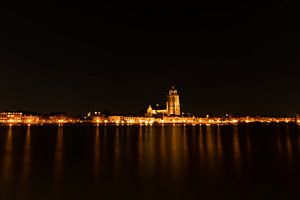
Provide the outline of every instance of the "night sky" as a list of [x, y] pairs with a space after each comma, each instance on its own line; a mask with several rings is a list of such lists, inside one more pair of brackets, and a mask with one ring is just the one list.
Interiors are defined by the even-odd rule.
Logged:
[[300, 81], [299, 76], [300, 54], [300, 16], [295, 6], [281, 1], [217, 2], [192, 4], [168, 3], [149, 1], [138, 4], [125, 1], [121, 4], [115, 3], [92, 3], [87, 1], [62, 3], [44, 2], [40, 3], [21, 3], [17, 6], [0, 7], [0, 70], [0, 110], [18, 109], [41, 112], [61, 111], [71, 113], [86, 113], [88, 105], [94, 110], [108, 110], [114, 113], [136, 113], [153, 103], [163, 102], [170, 86], [174, 85], [179, 90], [183, 111], [198, 114], [212, 113], [216, 115], [225, 113], [290, 115], [300, 112]]

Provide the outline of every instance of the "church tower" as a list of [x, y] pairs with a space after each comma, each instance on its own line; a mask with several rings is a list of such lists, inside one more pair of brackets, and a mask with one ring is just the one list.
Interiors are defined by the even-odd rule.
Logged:
[[169, 95], [168, 93], [167, 97], [166, 107], [167, 115], [171, 116], [170, 115], [180, 116], [181, 115], [180, 108], [179, 94], [178, 94], [177, 90], [175, 90], [174, 86], [169, 90]]

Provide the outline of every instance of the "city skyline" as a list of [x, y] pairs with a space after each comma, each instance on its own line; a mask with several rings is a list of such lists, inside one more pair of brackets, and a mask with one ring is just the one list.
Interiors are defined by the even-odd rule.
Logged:
[[[5, 112], [20, 112], [32, 114], [38, 114], [55, 115], [62, 114], [75, 115], [82, 116], [89, 112], [98, 112], [105, 113], [109, 115], [129, 115], [138, 116], [138, 115], [142, 116], [147, 113], [153, 115], [162, 114], [167, 116], [174, 115], [178, 116], [182, 115], [203, 116], [209, 115], [214, 116], [224, 116], [229, 114], [236, 116], [260, 116], [289, 117], [294, 117], [300, 113], [296, 111], [292, 111], [287, 113], [265, 112], [244, 112], [244, 113], [236, 111], [237, 112], [221, 112], [222, 109], [214, 112], [210, 111], [197, 112], [189, 111], [181, 108], [181, 107], [186, 108], [185, 103], [189, 102], [182, 103], [184, 104], [179, 104], [179, 100], [181, 103], [181, 98], [185, 99], [184, 96], [180, 96], [174, 86], [169, 87], [169, 94], [164, 98], [160, 97], [153, 100], [147, 100], [148, 104], [144, 103], [142, 107], [141, 107], [136, 110], [126, 110], [126, 111], [111, 109], [113, 110], [109, 110], [103, 107], [94, 106], [89, 104], [79, 109], [81, 112], [76, 111], [72, 110], [61, 109], [61, 110], [56, 109], [46, 110], [31, 110], [24, 108], [19, 107], [19, 108], [15, 107], [9, 108], [10, 107], [0, 109], [0, 111]], [[171, 105], [174, 106], [173, 103], [169, 105], [170, 97], [173, 93], [177, 96], [178, 102], [176, 102], [177, 108], [173, 107], [173, 111], [167, 108]], [[126, 106], [125, 104], [122, 106]], [[150, 106], [154, 106], [153, 108]]]
[[288, 1], [273, 0], [269, 1], [174, 1], [170, 2], [158, 1], [119, 2], [109, 1], [62, 1], [38, 0], [0, 5], [0, 199], [61, 200], [74, 199], [171, 200], [227, 199], [231, 200], [292, 199], [298, 196], [298, 185], [300, 177], [300, 61], [299, 57], [300, 47], [299, 7]]
[[300, 96], [297, 91], [300, 85], [298, 52], [299, 48], [298, 36], [300, 32], [298, 25], [299, 17], [296, 10], [290, 5], [275, 1], [269, 2], [232, 2], [228, 1], [219, 4], [204, 2], [199, 5], [175, 4], [169, 5], [164, 3], [149, 5], [125, 3], [121, 4], [105, 3], [78, 4], [74, 2], [69, 4], [44, 2], [28, 4], [18, 7], [8, 6], [0, 8], [1, 14], [0, 22], [5, 30], [0, 33], [1, 50], [0, 110], [10, 110], [21, 109], [42, 112], [61, 111], [76, 114], [86, 112], [88, 104], [96, 110], [107, 110], [124, 113], [137, 112], [147, 104], [157, 101], [172, 84], [182, 93], [183, 111], [199, 114], [206, 113], [221, 114], [225, 113], [290, 115], [300, 112]]

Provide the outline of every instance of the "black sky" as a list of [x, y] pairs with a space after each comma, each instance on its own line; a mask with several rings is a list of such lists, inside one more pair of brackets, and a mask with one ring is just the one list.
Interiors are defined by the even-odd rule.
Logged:
[[0, 22], [1, 26], [0, 37], [0, 66], [1, 70], [0, 89], [0, 110], [19, 109], [41, 112], [60, 111], [75, 113], [86, 112], [88, 104], [95, 110], [109, 110], [113, 112], [137, 112], [151, 103], [164, 101], [168, 88], [173, 84], [180, 91], [183, 111], [199, 114], [211, 113], [215, 114], [230, 113], [255, 114], [294, 114], [300, 112], [299, 46], [300, 24], [296, 7], [285, 1], [256, 1], [243, 2], [223, 1], [223, 3], [212, 1], [195, 4], [145, 2], [141, 3], [93, 3], [89, 1], [57, 3], [43, 1], [43, 3], [24, 3], [17, 6], [0, 7]]

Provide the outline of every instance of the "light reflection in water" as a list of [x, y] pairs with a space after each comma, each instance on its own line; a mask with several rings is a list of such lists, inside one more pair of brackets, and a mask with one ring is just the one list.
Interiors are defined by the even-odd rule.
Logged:
[[22, 174], [22, 178], [24, 185], [25, 186], [29, 185], [27, 183], [30, 176], [31, 160], [31, 130], [29, 124], [27, 127], [25, 142], [24, 144], [23, 155], [23, 164], [22, 166], [23, 170]]
[[[158, 166], [162, 169], [166, 169], [167, 167], [167, 161], [168, 157], [167, 153], [166, 136], [167, 132], [166, 134], [166, 128], [167, 127], [163, 126], [162, 125], [161, 130], [159, 141], [160, 145], [158, 152], [160, 155], [159, 154], [160, 162], [160, 166]], [[162, 171], [162, 174], [168, 173], [166, 171]]]
[[286, 126], [285, 136], [286, 134], [286, 151], [289, 164], [292, 164], [293, 155], [291, 154], [293, 154], [292, 149], [291, 135], [288, 123]]
[[[169, 165], [171, 155], [170, 154], [168, 146], [168, 139], [170, 139], [169, 136], [168, 132], [170, 127], [168, 127], [162, 126], [161, 129], [159, 137], [157, 141], [158, 143], [158, 148], [156, 149], [154, 149], [157, 156], [157, 161], [158, 159], [159, 166], [155, 166], [156, 168], [160, 168], [159, 167], [165, 170], [164, 172], [163, 170], [162, 172], [162, 176], [170, 172], [164, 169], [169, 168], [168, 167], [168, 163]], [[150, 149], [151, 151], [153, 150], [151, 149]], [[146, 142], [145, 144], [147, 144]]]
[[94, 141], [94, 170], [96, 176], [98, 174], [100, 169], [99, 170], [100, 162], [100, 135], [99, 126], [97, 123], [96, 130]]
[[186, 132], [183, 130], [185, 130], [183, 126], [173, 126], [172, 133], [172, 142], [168, 145], [170, 145], [172, 149], [171, 152], [172, 154], [171, 167], [172, 165], [171, 170], [173, 167], [172, 174], [173, 172], [172, 177], [174, 177], [177, 181], [181, 179], [183, 175], [182, 172], [184, 171], [184, 167], [186, 163], [187, 159], [186, 154], [187, 150], [185, 150], [186, 148]]
[[61, 183], [63, 172], [63, 168], [64, 150], [63, 132], [63, 126], [58, 126], [57, 136], [55, 150], [54, 168], [54, 173], [55, 183], [57, 187], [58, 189]]
[[222, 145], [221, 136], [221, 132], [220, 128], [221, 129], [219, 125], [217, 127], [217, 149], [218, 161], [221, 162], [222, 160]]
[[277, 125], [276, 130], [276, 137], [277, 151], [278, 151], [277, 155], [279, 158], [283, 158], [283, 157], [282, 153], [283, 154], [281, 138], [280, 129], [279, 125]]
[[[299, 158], [300, 150], [300, 128], [289, 125], [289, 129], [283, 125], [254, 125], [226, 126], [168, 126], [138, 126], [124, 127], [106, 126], [102, 131], [101, 126], [93, 129], [88, 128], [93, 134], [90, 141], [91, 134], [82, 134], [81, 129], [76, 129], [73, 134], [80, 134], [80, 137], [73, 136], [78, 139], [76, 145], [70, 145], [69, 140], [73, 143], [73, 138], [68, 137], [68, 131], [70, 127], [59, 127], [58, 130], [51, 128], [46, 130], [53, 131], [51, 135], [53, 146], [49, 144], [48, 135], [42, 134], [36, 134], [35, 126], [25, 128], [13, 127], [8, 128], [4, 127], [5, 133], [1, 132], [0, 161], [0, 199], [3, 191], [15, 191], [23, 197], [33, 194], [40, 197], [40, 193], [30, 190], [26, 194], [26, 189], [35, 189], [37, 182], [42, 190], [49, 195], [49, 190], [56, 192], [58, 197], [61, 192], [73, 192], [73, 182], [76, 177], [87, 174], [85, 170], [95, 170], [98, 176], [93, 177], [88, 175], [81, 179], [83, 184], [82, 189], [101, 190], [106, 195], [111, 192], [117, 190], [126, 195], [128, 189], [137, 187], [141, 191], [150, 193], [156, 190], [158, 195], [166, 191], [168, 196], [180, 191], [193, 192], [197, 195], [201, 192], [206, 192], [202, 186], [210, 186], [209, 184], [216, 183], [212, 189], [219, 187], [230, 188], [233, 181], [237, 183], [230, 192], [235, 192], [240, 189], [238, 184], [251, 180], [264, 183], [268, 180], [262, 176], [270, 173], [274, 179], [282, 181], [282, 186], [286, 185], [286, 180], [299, 177], [299, 170], [300, 162]], [[72, 146], [80, 149], [81, 154], [79, 158], [82, 162], [73, 168], [66, 168], [73, 164], [71, 159], [67, 159], [73, 152]], [[40, 161], [44, 162], [49, 168], [39, 169]], [[55, 187], [49, 187], [53, 182], [55, 177]], [[86, 140], [93, 149], [87, 148]], [[48, 177], [49, 173], [53, 173], [54, 177]], [[270, 188], [277, 185], [272, 183], [267, 181], [271, 184]], [[281, 159], [277, 159], [278, 154], [282, 155]], [[202, 188], [199, 193], [194, 191]], [[254, 186], [249, 189], [255, 189], [258, 187]], [[283, 171], [284, 176], [278, 174]], [[40, 170], [35, 172], [32, 168]], [[40, 155], [45, 156], [42, 160]], [[81, 142], [82, 137], [85, 142]], [[291, 184], [296, 185], [296, 181]]]
[[138, 146], [140, 155], [144, 154], [143, 153], [143, 135], [142, 126], [139, 126], [138, 137]]
[[214, 158], [215, 150], [214, 139], [215, 139], [213, 134], [212, 127], [213, 126], [207, 126], [206, 129], [206, 140], [205, 144], [206, 142], [207, 156], [207, 160], [209, 167], [210, 170], [214, 168], [215, 166], [215, 156]]
[[[116, 126], [115, 136], [114, 143], [114, 162], [115, 176], [117, 177], [120, 172], [121, 168], [120, 163], [121, 155], [120, 136], [121, 138], [120, 133], [120, 126]], [[122, 126], [121, 128], [123, 128]]]
[[233, 125], [233, 155], [234, 166], [236, 170], [236, 172], [240, 172], [241, 162], [240, 149], [239, 136], [238, 129], [238, 125]]
[[205, 156], [204, 145], [204, 141], [203, 137], [204, 139], [203, 133], [204, 135], [203, 131], [203, 127], [201, 126], [200, 126], [199, 131], [199, 142], [198, 146], [199, 144], [199, 149], [200, 159], [201, 163], [199, 164], [205, 164]]
[[148, 144], [147, 152], [144, 153], [146, 153], [147, 163], [147, 172], [149, 177], [153, 177], [155, 168], [156, 160], [156, 156], [155, 139], [155, 133], [153, 132], [153, 128], [152, 126], [148, 126], [144, 128], [147, 136]]
[[13, 136], [12, 128], [13, 130], [12, 126], [9, 126], [9, 129], [8, 129], [6, 142], [4, 150], [5, 152], [3, 159], [3, 181], [7, 184], [12, 177], [11, 177], [13, 173], [12, 166], [13, 147], [13, 139], [12, 134]]
[[103, 138], [102, 136], [103, 140], [107, 137], [107, 125], [105, 125], [104, 127], [103, 134]]
[[[182, 164], [184, 166], [186, 164], [185, 159], [188, 159], [188, 147], [187, 132], [185, 125], [184, 127], [181, 127], [182, 132], [181, 135], [183, 135], [182, 144], [182, 149], [183, 153]], [[195, 126], [193, 126], [193, 132], [195, 132]]]
[[300, 126], [298, 123], [297, 130], [297, 137], [298, 141], [297, 142], [298, 150], [300, 153]]
[[246, 145], [249, 159], [250, 158], [251, 158], [253, 153], [252, 150], [251, 142], [250, 135], [251, 134], [248, 125], [246, 128]]
[[169, 142], [168, 145], [169, 143], [170, 153], [170, 171], [173, 176], [173, 178], [176, 173], [177, 175], [176, 170], [178, 168], [180, 164], [179, 158], [180, 160], [180, 153], [182, 152], [178, 152], [178, 150], [180, 147], [180, 143], [179, 132], [178, 134], [179, 127], [176, 127], [174, 124], [172, 127], [172, 131], [170, 135], [171, 146]]
[[138, 146], [137, 144], [138, 152], [138, 167], [139, 171], [138, 171], [140, 175], [143, 173], [144, 167], [144, 161], [145, 163], [144, 156], [144, 150], [143, 135], [142, 126], [139, 126], [138, 137]]

